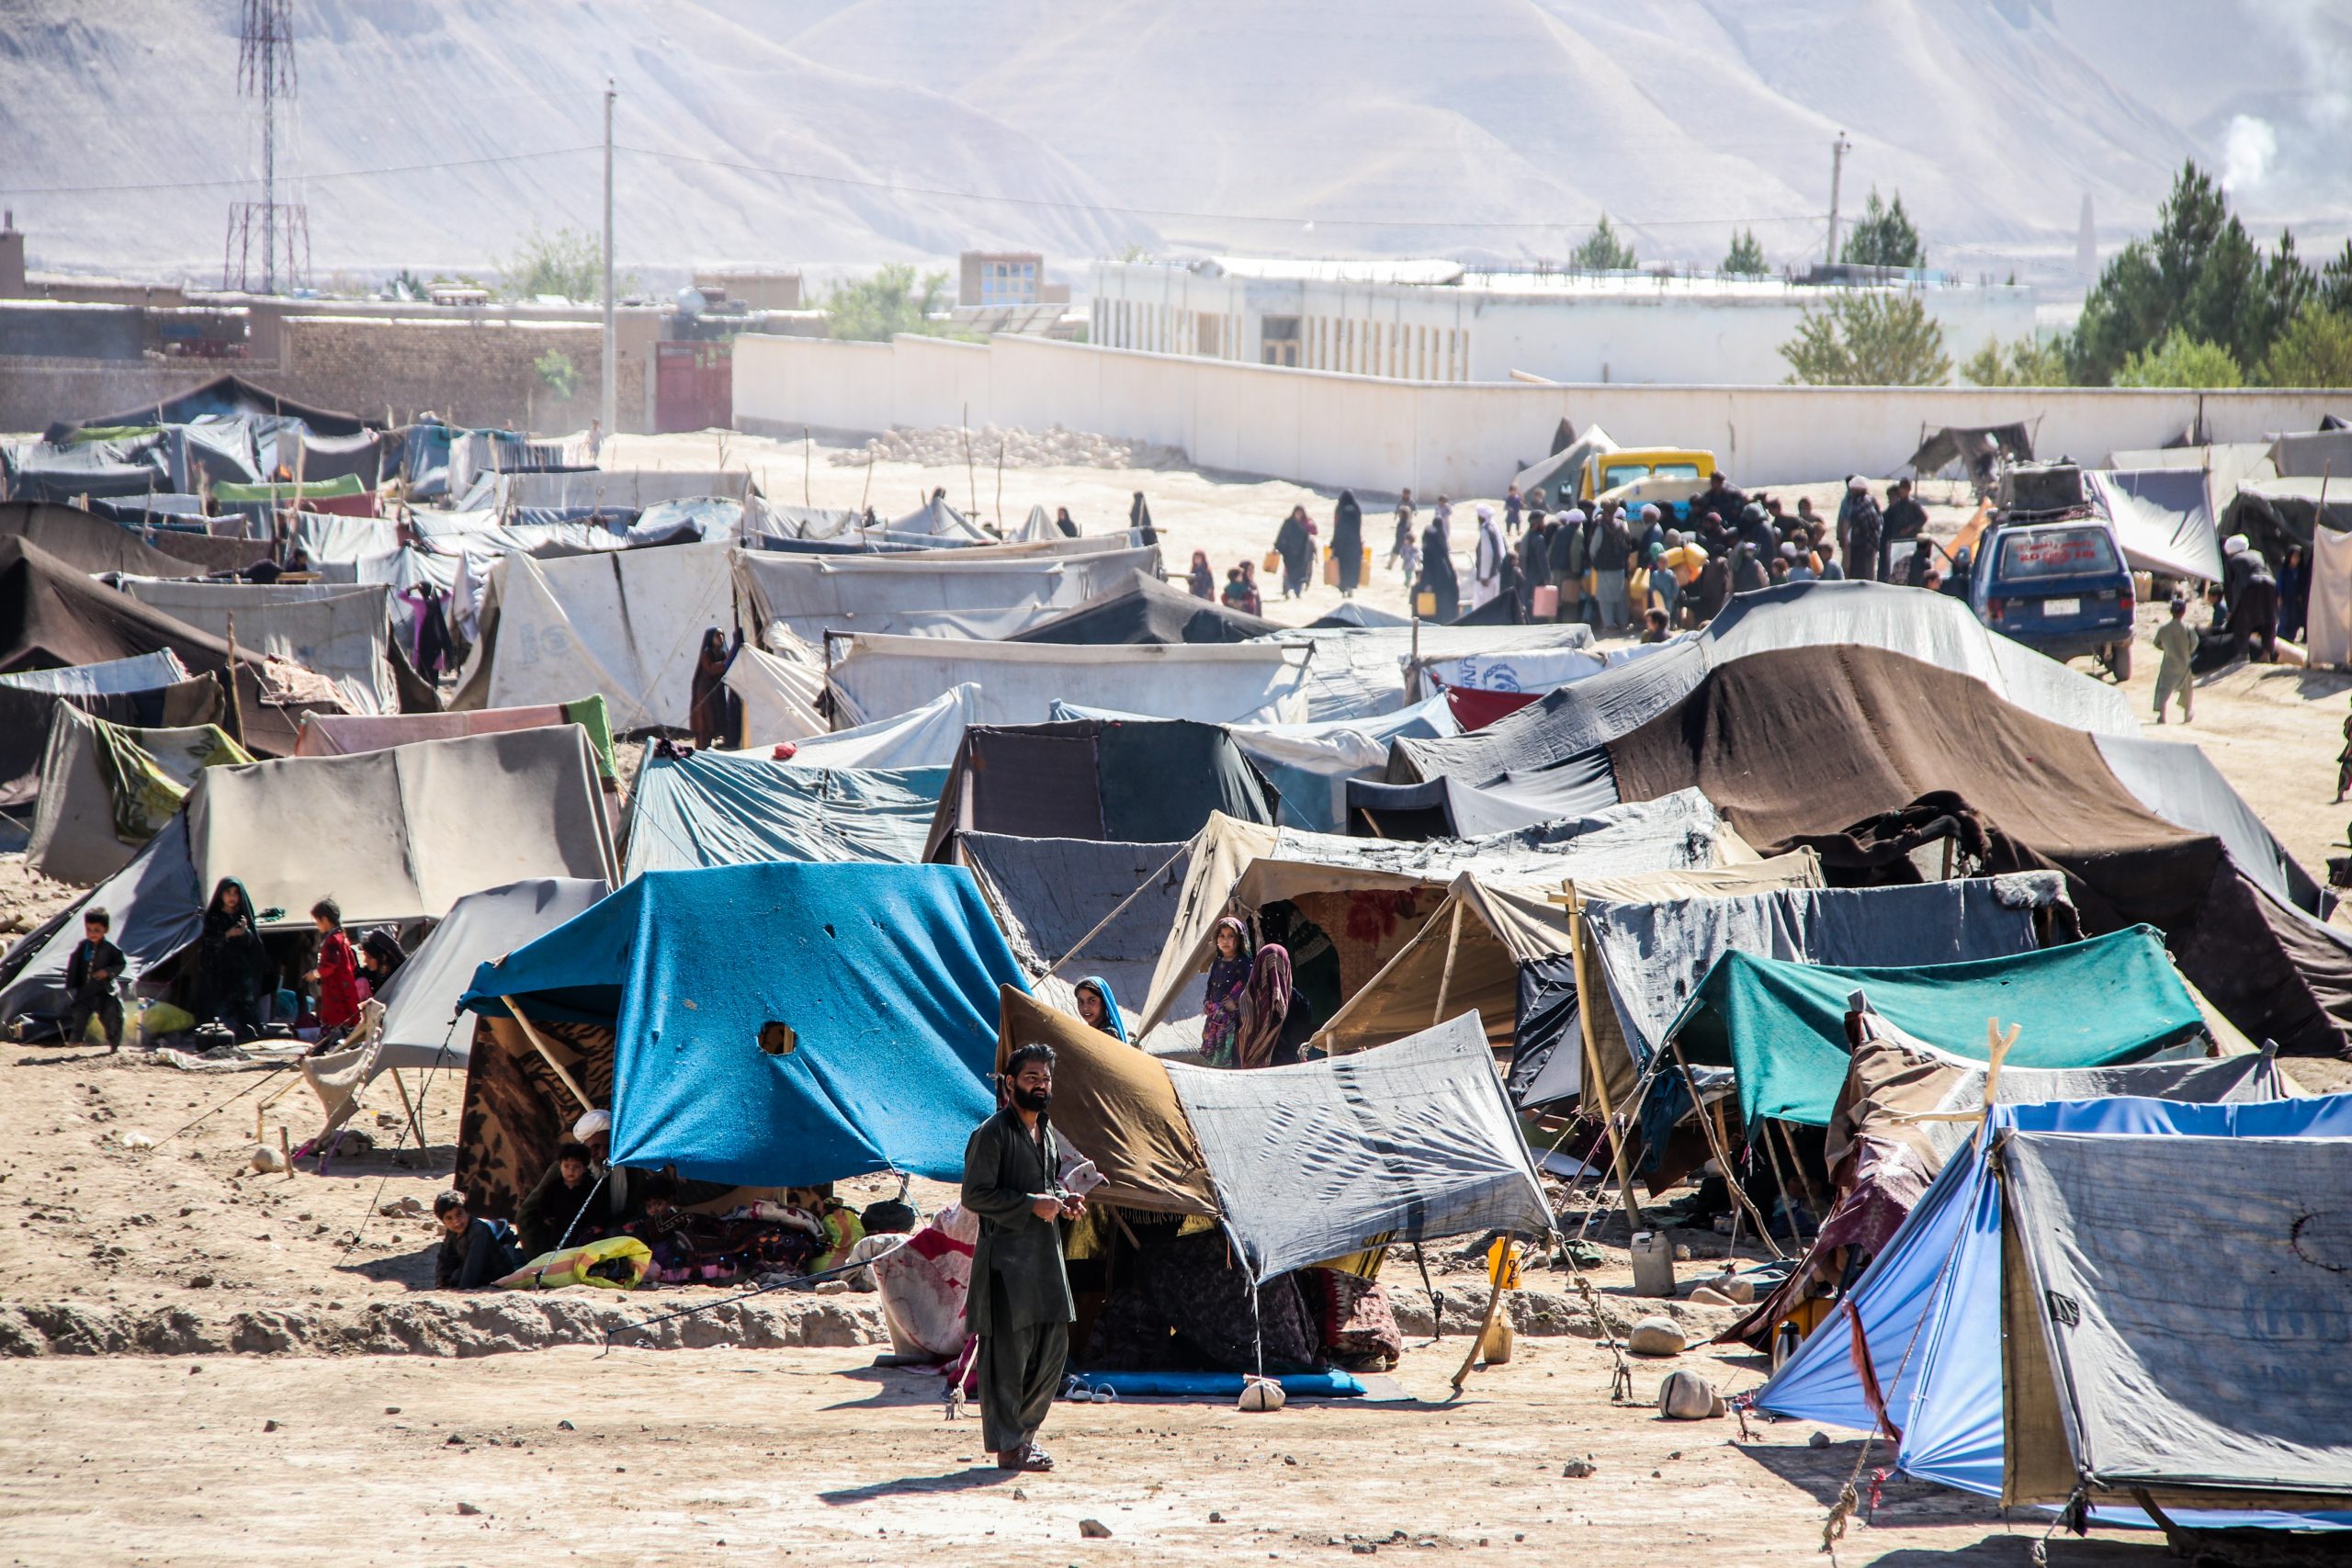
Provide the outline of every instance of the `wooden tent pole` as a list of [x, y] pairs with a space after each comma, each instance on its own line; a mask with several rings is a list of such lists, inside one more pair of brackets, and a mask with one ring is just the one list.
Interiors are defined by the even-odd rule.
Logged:
[[1591, 1019], [1592, 994], [1589, 983], [1583, 942], [1580, 897], [1571, 889], [1568, 903], [1571, 925], [1570, 941], [1579, 1003], [1579, 1021], [1586, 1061], [1586, 1089], [1599, 1100], [1604, 1134], [1609, 1142], [1613, 1170], [1629, 1225], [1629, 1236], [1642, 1228], [1640, 1210], [1633, 1190], [1621, 1136], [1617, 1128], [1605, 1079], [1602, 1076]]
[[1457, 953], [1462, 923], [1462, 903], [1456, 898], [1453, 908], [1445, 961], [1442, 972], [1441, 982], [1431, 1022], [1432, 1027], [1443, 1021]]
[[[1490, 1292], [1478, 1332], [1474, 1337], [1464, 1361], [1450, 1382], [1456, 1395], [1461, 1393], [1486, 1343], [1497, 1316], [1503, 1290], [1502, 1281], [1510, 1269], [1510, 1250], [1516, 1240], [1516, 1232], [1506, 1232], [1502, 1239], [1503, 1250], [1500, 1262], [1490, 1269]], [[1434, 1324], [1437, 1306], [1433, 1296], [1431, 1304]]]
[[416, 1105], [413, 1100], [397, 1068], [387, 1069], [394, 1083], [402, 1103], [412, 1129], [415, 1135], [420, 1152], [428, 1146]]
[[526, 1037], [580, 1105], [583, 1113], [595, 1109], [572, 1076], [555, 1059], [549, 1047], [512, 996], [503, 996], [499, 998], [508, 1010]]

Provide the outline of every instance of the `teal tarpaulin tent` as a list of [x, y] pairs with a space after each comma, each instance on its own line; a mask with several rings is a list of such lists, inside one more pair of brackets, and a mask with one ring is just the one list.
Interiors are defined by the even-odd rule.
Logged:
[[706, 751], [664, 758], [649, 746], [634, 787], [628, 822], [624, 881], [650, 871], [739, 864], [769, 860], [913, 863], [922, 859], [947, 768], [888, 770], [831, 768], [775, 761], [761, 756]]
[[481, 964], [461, 1005], [478, 1013], [506, 1016], [508, 997], [530, 1018], [607, 1024], [614, 1029], [612, 1157], [616, 1164], [651, 1169], [673, 1164], [685, 1178], [747, 1186], [794, 1186], [889, 1168], [943, 1180], [959, 1179], [967, 1137], [995, 1108], [989, 1082], [997, 1040], [999, 987], [1027, 985], [969, 874], [960, 867], [775, 863], [648, 874], [498, 963]]
[[2007, 957], [1943, 964], [1881, 968], [1833, 966], [1770, 960], [1735, 951], [1720, 957], [1668, 1030], [1690, 1062], [1736, 1068], [1741, 1114], [1751, 1130], [1767, 1118], [1826, 1126], [1849, 1067], [1844, 1021], [1852, 992], [1864, 991], [1873, 1010], [1905, 1032], [1946, 1051], [1984, 1060], [1988, 1019], [2021, 1028], [2009, 1063], [2025, 1068], [2081, 1068], [2132, 1061], [2197, 1036], [2206, 1026], [2196, 1002], [2151, 927], [2138, 926], [2091, 940]]

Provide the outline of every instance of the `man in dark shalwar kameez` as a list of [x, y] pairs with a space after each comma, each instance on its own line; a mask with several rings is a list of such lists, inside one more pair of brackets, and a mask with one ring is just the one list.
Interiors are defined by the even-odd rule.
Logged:
[[1059, 1179], [1060, 1149], [1046, 1115], [1052, 1097], [1054, 1052], [1044, 1044], [1026, 1044], [1011, 1053], [1006, 1070], [1011, 1100], [979, 1127], [967, 1143], [961, 1202], [980, 1220], [967, 1306], [968, 1326], [979, 1338], [977, 1366], [985, 1443], [1003, 1471], [1045, 1471], [1054, 1464], [1035, 1438], [1063, 1381], [1073, 1302], [1063, 1262], [1060, 1221], [1083, 1214], [1083, 1199], [1063, 1191]]

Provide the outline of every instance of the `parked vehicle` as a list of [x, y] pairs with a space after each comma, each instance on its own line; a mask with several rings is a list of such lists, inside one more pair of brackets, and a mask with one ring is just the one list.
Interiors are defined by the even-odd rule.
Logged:
[[2061, 661], [2086, 654], [2096, 656], [2119, 683], [2131, 678], [2135, 602], [2133, 582], [2110, 524], [2097, 516], [2083, 515], [2054, 522], [1994, 522], [1978, 543], [1970, 587], [1970, 604], [1984, 625]]

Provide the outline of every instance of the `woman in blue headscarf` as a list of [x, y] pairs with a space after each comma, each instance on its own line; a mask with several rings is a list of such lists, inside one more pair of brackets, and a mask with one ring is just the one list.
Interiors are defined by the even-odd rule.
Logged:
[[1127, 1042], [1126, 1031], [1108, 982], [1098, 976], [1089, 976], [1074, 987], [1079, 1015], [1087, 1024], [1124, 1043]]

